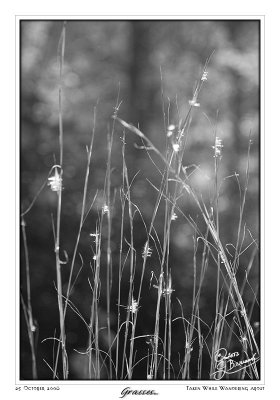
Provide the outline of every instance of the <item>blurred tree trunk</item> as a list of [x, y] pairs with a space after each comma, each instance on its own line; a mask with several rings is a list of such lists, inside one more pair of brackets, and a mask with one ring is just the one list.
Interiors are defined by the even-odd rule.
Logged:
[[[241, 154], [242, 148], [242, 134], [240, 128], [240, 123], [242, 119], [244, 112], [243, 106], [244, 86], [244, 78], [237, 69], [233, 67], [231, 70], [232, 87], [231, 96], [229, 96], [229, 108], [230, 116], [234, 129], [233, 143], [234, 149], [234, 154]], [[237, 21], [228, 21], [227, 24], [229, 35], [229, 39], [235, 48], [236, 52], [241, 52], [242, 50], [238, 48], [238, 36], [240, 28], [240, 23], [237, 23]], [[236, 161], [235, 157], [231, 160], [234, 165]]]
[[134, 124], [139, 125], [141, 130], [147, 132], [154, 113], [154, 101], [157, 91], [156, 83], [160, 80], [155, 79], [155, 73], [151, 64], [151, 59], [150, 55], [152, 51], [151, 44], [151, 35], [157, 24], [152, 25], [147, 21], [131, 21], [131, 46], [130, 79], [130, 117]]
[[[151, 61], [151, 53], [153, 50], [152, 43], [152, 34], [157, 25], [148, 23], [150, 21], [130, 21], [130, 45], [128, 74], [129, 78], [128, 114], [127, 120], [137, 127], [149, 137], [152, 139], [152, 122], [159, 110], [155, 110], [155, 106], [158, 92], [158, 85], [159, 81]], [[143, 169], [143, 161], [142, 157], [146, 157], [145, 152], [140, 150], [135, 147], [135, 143], [142, 146], [143, 142], [134, 135], [128, 133], [126, 137], [126, 142], [128, 145], [129, 151], [127, 158], [131, 175], [133, 175], [138, 171]]]

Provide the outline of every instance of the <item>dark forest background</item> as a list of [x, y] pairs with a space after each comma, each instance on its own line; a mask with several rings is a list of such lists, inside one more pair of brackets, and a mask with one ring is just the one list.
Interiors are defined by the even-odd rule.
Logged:
[[[207, 199], [211, 190], [213, 175], [213, 124], [217, 124], [217, 134], [223, 141], [223, 155], [219, 172], [221, 178], [235, 173], [239, 174], [240, 183], [244, 186], [249, 136], [250, 132], [253, 143], [250, 156], [250, 178], [245, 209], [246, 224], [253, 237], [258, 240], [259, 230], [259, 22], [252, 20], [162, 20], [74, 21], [67, 22], [66, 35], [63, 99], [64, 139], [64, 170], [62, 220], [62, 246], [71, 257], [79, 225], [86, 160], [86, 146], [90, 141], [93, 118], [93, 107], [97, 104], [96, 133], [93, 152], [93, 161], [89, 179], [89, 200], [98, 190], [102, 193], [106, 168], [107, 134], [120, 86], [121, 104], [119, 114], [121, 118], [139, 127], [162, 152], [165, 148], [166, 134], [162, 109], [162, 96], [166, 107], [170, 101], [169, 124], [178, 124], [178, 115], [185, 116], [195, 83], [200, 76], [205, 60], [215, 50], [208, 67], [209, 75], [199, 100], [202, 105], [194, 111], [185, 158], [185, 165], [197, 164], [199, 168], [192, 176], [193, 185]], [[23, 210], [28, 207], [44, 181], [51, 167], [59, 158], [58, 135], [58, 74], [57, 49], [63, 21], [21, 21], [20, 141], [21, 173], [21, 206]], [[59, 319], [55, 286], [55, 261], [52, 216], [55, 212], [56, 194], [45, 188], [26, 217], [26, 226], [30, 260], [33, 314], [37, 322], [37, 352], [39, 376], [43, 379], [51, 379], [51, 372], [43, 360], [52, 361], [52, 341], [41, 342], [59, 331]], [[178, 218], [172, 236], [171, 250], [173, 279], [176, 296], [181, 300], [185, 315], [189, 315], [191, 308], [192, 288], [193, 232], [190, 226]], [[144, 219], [148, 221], [152, 214], [156, 194], [145, 178], [157, 184], [160, 178], [145, 152], [134, 145], [143, 143], [128, 133], [126, 155], [130, 181], [139, 170], [132, 187], [133, 200], [140, 207]], [[85, 318], [90, 318], [90, 290], [87, 280], [90, 271], [88, 265], [91, 255], [89, 233], [94, 231], [97, 212], [101, 209], [99, 197], [83, 229], [79, 250], [84, 260], [84, 267], [76, 283], [72, 299]], [[235, 243], [239, 213], [239, 193], [236, 180], [228, 179], [223, 182], [220, 200], [220, 227], [223, 243]], [[87, 345], [86, 331], [77, 315], [69, 313], [66, 325], [73, 379], [83, 379], [83, 358], [72, 349], [84, 350]], [[215, 274], [211, 274], [211, 264], [204, 282], [201, 304], [201, 317], [207, 324], [212, 322], [215, 302]], [[143, 294], [141, 307], [147, 311], [144, 318], [139, 313], [139, 327], [143, 335], [152, 329], [156, 292], [149, 289], [149, 277], [146, 276], [147, 291]], [[112, 157], [112, 187], [118, 190], [121, 184], [121, 127], [115, 133]], [[25, 322], [21, 320], [21, 379], [31, 379], [31, 358]], [[249, 278], [250, 284], [246, 286], [244, 298], [248, 308], [259, 287], [259, 264], [256, 256]], [[112, 246], [118, 256], [119, 226], [118, 201], [113, 218]], [[136, 248], [140, 253], [145, 242], [143, 226], [140, 219], [135, 231]], [[249, 251], [242, 257], [239, 276], [242, 281], [251, 255]], [[22, 251], [21, 292], [26, 295], [25, 282], [24, 255]], [[182, 339], [175, 331], [173, 338], [174, 352], [179, 352]], [[186, 212], [192, 214], [192, 204], [180, 204]], [[255, 306], [252, 319], [259, 322], [259, 310]], [[67, 264], [62, 274], [66, 284], [69, 272]], [[173, 314], [181, 313], [175, 300]], [[146, 372], [139, 370], [137, 376], [142, 379]], [[103, 343], [106, 348], [106, 337], [104, 332]], [[157, 224], [160, 233], [160, 215]], [[116, 317], [112, 309], [112, 320]]]

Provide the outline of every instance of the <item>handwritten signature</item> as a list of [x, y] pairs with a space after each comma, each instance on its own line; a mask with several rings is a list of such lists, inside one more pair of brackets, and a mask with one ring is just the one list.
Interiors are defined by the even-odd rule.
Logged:
[[250, 366], [254, 366], [259, 359], [260, 358], [256, 356], [256, 352], [252, 356], [245, 359], [236, 359], [240, 356], [239, 352], [229, 353], [225, 348], [221, 348], [215, 352], [216, 371], [211, 375], [215, 380], [219, 380], [223, 378], [225, 374], [233, 374], [246, 368]]

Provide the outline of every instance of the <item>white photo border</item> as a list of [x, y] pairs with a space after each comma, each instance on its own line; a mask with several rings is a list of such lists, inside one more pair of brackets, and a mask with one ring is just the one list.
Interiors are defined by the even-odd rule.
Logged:
[[[265, 61], [264, 57], [265, 47], [265, 15], [244, 15], [240, 14], [232, 15], [187, 15], [179, 14], [159, 15], [141, 14], [137, 15], [129, 14], [112, 15], [108, 14], [76, 15], [69, 14], [59, 15], [29, 15], [21, 14], [15, 16], [16, 55], [15, 59], [16, 77], [15, 75], [16, 93], [15, 112], [16, 116], [15, 129], [15, 140], [16, 146], [15, 150], [16, 212], [16, 230], [15, 263], [15, 324], [16, 328], [15, 339], [15, 372], [14, 385], [20, 387], [29, 387], [58, 386], [70, 390], [75, 387], [86, 387], [92, 394], [96, 390], [107, 398], [119, 398], [122, 390], [127, 387], [134, 389], [141, 388], [145, 390], [152, 389], [161, 394], [160, 398], [170, 398], [170, 396], [188, 396], [186, 386], [229, 386], [262, 386], [266, 384], [265, 373], [266, 358], [265, 353], [265, 328], [266, 324], [264, 307], [265, 297], [265, 250], [264, 246], [265, 240], [264, 234], [265, 202], [264, 186], [265, 174], [265, 135], [264, 94], [265, 72]], [[261, 239], [261, 265], [260, 272], [261, 294], [261, 308], [260, 312], [261, 318], [261, 378], [257, 381], [163, 381], [91, 381], [45, 381], [20, 380], [19, 375], [19, 317], [20, 313], [19, 282], [19, 230], [20, 224], [19, 211], [20, 207], [19, 200], [20, 174], [19, 170], [20, 150], [20, 108], [19, 104], [20, 76], [20, 21], [27, 20], [49, 20], [47, 19], [58, 20], [100, 20], [104, 19], [109, 20], [127, 19], [134, 20], [144, 19], [159, 20], [193, 20], [197, 19], [204, 20], [234, 20], [251, 19], [260, 21], [260, 103], [260, 137], [261, 141], [260, 166], [260, 176], [261, 186], [260, 197], [261, 209], [260, 213], [261, 229], [260, 235]]]

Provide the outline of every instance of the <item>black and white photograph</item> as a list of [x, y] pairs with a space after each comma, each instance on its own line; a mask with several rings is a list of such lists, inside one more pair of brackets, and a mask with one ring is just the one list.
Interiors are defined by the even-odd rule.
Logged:
[[20, 197], [19, 218], [20, 225], [19, 342], [19, 381], [50, 381], [54, 384], [64, 381], [193, 381], [258, 383], [262, 377], [261, 320], [261, 237], [260, 233], [261, 167], [261, 18], [144, 19], [106, 18], [71, 19], [27, 18], [18, 20], [19, 38]]

